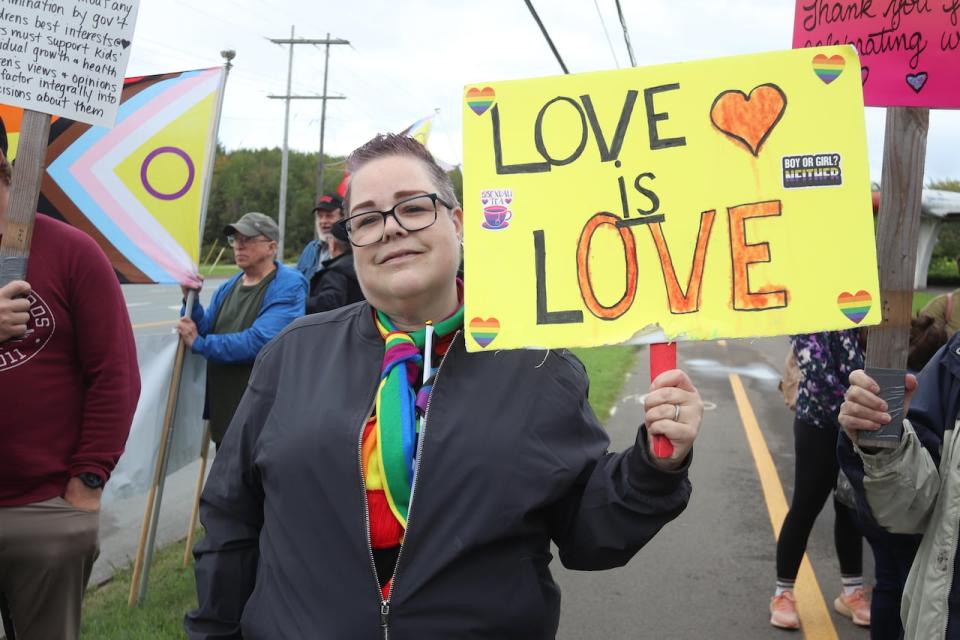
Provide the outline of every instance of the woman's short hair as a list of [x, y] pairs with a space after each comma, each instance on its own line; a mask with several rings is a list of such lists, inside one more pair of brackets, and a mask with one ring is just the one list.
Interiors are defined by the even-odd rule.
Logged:
[[[455, 208], [460, 206], [451, 181], [448, 175], [425, 146], [413, 138], [391, 133], [386, 134], [379, 134], [353, 151], [347, 159], [347, 168], [350, 173], [355, 173], [364, 165], [374, 160], [382, 157], [397, 156], [413, 157], [422, 161], [426, 167], [431, 178], [437, 187], [440, 198]], [[351, 191], [348, 183], [345, 200], [345, 212], [349, 212]]]
[[0, 181], [8, 187], [11, 185], [12, 179], [12, 166], [3, 153], [0, 153]]

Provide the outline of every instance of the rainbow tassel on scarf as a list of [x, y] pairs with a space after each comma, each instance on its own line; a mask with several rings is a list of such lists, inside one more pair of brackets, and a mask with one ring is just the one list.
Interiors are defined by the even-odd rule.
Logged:
[[[423, 368], [423, 357], [421, 353], [425, 346], [428, 330], [422, 329], [408, 334], [397, 330], [386, 315], [377, 310], [376, 324], [385, 342], [385, 351], [376, 401], [378, 457], [383, 474], [384, 491], [391, 511], [405, 528], [411, 497], [417, 441], [421, 419], [425, 413], [432, 387], [434, 373], [431, 368], [424, 376], [425, 380], [419, 394], [415, 394], [414, 386]], [[431, 332], [442, 338], [462, 327], [463, 311], [462, 305], [452, 316], [437, 324]], [[432, 339], [426, 347], [432, 350]]]

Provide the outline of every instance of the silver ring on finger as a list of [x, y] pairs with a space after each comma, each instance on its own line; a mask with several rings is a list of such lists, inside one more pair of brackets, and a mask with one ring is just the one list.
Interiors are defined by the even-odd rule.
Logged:
[[675, 412], [674, 419], [672, 419], [676, 422], [679, 422], [680, 412], [680, 405], [676, 404], [678, 405], [674, 405], [675, 407]]

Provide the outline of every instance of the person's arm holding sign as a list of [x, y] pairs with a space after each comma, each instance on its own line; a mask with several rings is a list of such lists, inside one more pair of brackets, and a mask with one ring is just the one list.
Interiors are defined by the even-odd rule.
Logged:
[[[572, 383], [576, 381], [580, 408], [578, 429], [556, 430], [548, 442], [549, 449], [564, 462], [566, 468], [582, 468], [577, 481], [551, 509], [551, 536], [558, 547], [560, 558], [565, 567], [576, 570], [601, 570], [622, 566], [662, 528], [685, 509], [691, 492], [688, 471], [692, 457], [692, 445], [698, 433], [703, 413], [703, 404], [699, 394], [687, 375], [681, 370], [669, 370], [656, 377], [645, 400], [645, 425], [639, 426], [634, 446], [616, 454], [608, 451], [609, 439], [587, 402], [587, 377], [579, 367]], [[673, 453], [667, 458], [656, 457], [653, 435], [664, 435], [672, 445]], [[568, 439], [576, 437], [576, 447]], [[571, 406], [577, 401], [570, 397]]]
[[703, 403], [698, 391], [686, 373], [677, 368], [658, 375], [651, 384], [651, 389], [644, 401], [645, 407], [646, 431], [652, 436], [663, 436], [671, 443], [673, 451], [668, 457], [658, 457], [651, 442], [652, 459], [659, 468], [666, 469], [674, 469], [680, 467], [686, 460], [698, 433], [703, 414]]
[[25, 297], [31, 289], [28, 283], [19, 280], [11, 282], [0, 289], [0, 343], [23, 336], [26, 332], [29, 319], [30, 302]]
[[841, 437], [839, 448], [841, 463], [846, 469], [854, 455], [860, 458], [863, 470], [863, 493], [872, 514], [879, 524], [894, 533], [923, 533], [935, 508], [941, 483], [938, 470], [947, 422], [951, 428], [949, 385], [951, 376], [941, 362], [946, 350], [941, 350], [940, 357], [934, 359], [917, 378], [910, 374], [906, 374], [903, 404], [903, 434], [898, 448], [890, 450], [856, 446], [859, 432], [875, 430], [891, 421], [887, 403], [879, 397], [880, 386], [861, 369], [850, 374], [850, 385], [839, 413], [839, 421], [847, 435]]

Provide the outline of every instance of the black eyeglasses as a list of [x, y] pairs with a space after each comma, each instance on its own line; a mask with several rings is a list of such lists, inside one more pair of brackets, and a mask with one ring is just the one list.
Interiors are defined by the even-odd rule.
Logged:
[[400, 227], [409, 232], [415, 232], [427, 228], [437, 221], [437, 202], [449, 209], [454, 208], [434, 193], [412, 197], [398, 202], [388, 211], [365, 211], [346, 218], [337, 223], [345, 229], [352, 244], [357, 247], [367, 246], [382, 241], [385, 230], [387, 216], [393, 217]]

